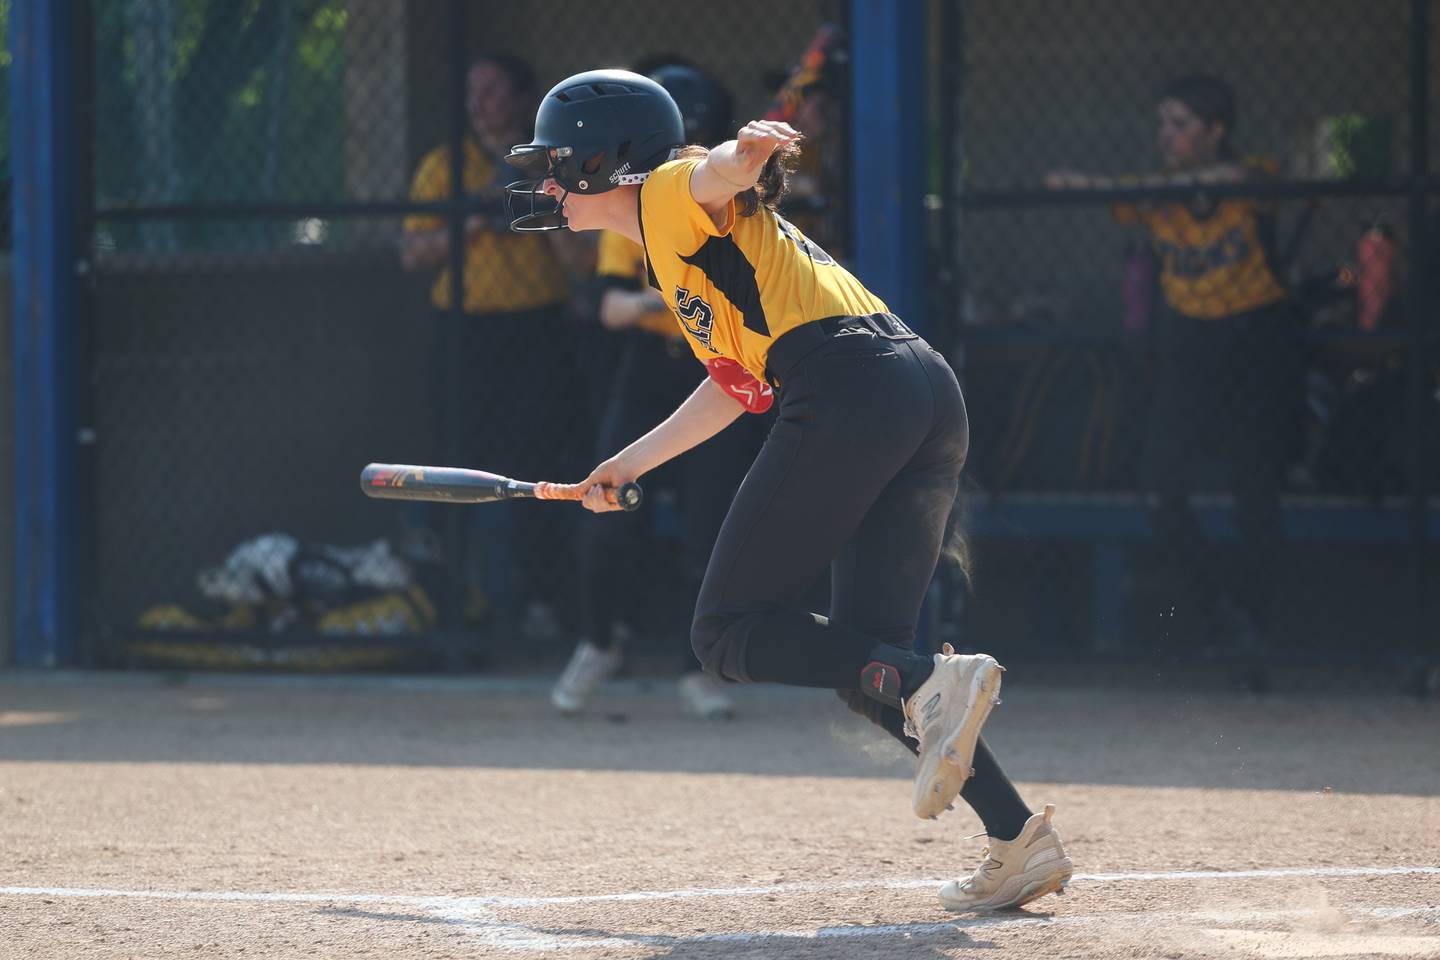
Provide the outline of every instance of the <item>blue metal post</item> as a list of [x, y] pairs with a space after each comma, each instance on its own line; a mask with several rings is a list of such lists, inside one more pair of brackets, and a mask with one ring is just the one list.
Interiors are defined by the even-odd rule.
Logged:
[[14, 659], [17, 665], [50, 667], [72, 662], [77, 648], [74, 626], [77, 491], [75, 480], [76, 405], [74, 400], [75, 208], [71, 49], [74, 19], [71, 3], [51, 0], [14, 0], [11, 9], [11, 145], [13, 188], [14, 425], [15, 581]]
[[[926, 128], [925, 79], [927, 10], [921, 0], [850, 0], [851, 70], [850, 154], [851, 266], [858, 278], [914, 330], [924, 335], [928, 330], [924, 201], [928, 132]], [[936, 642], [937, 595], [933, 582], [917, 625], [916, 650], [927, 653]]]
[[926, 330], [924, 199], [928, 136], [925, 119], [925, 65], [926, 7], [920, 0], [851, 0], [852, 65], [851, 190], [853, 265], [858, 278], [919, 333]]

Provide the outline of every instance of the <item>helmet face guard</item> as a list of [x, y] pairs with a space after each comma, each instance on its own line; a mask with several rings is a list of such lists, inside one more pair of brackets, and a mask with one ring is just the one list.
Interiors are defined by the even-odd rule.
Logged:
[[[607, 192], [619, 186], [643, 184], [651, 171], [629, 172], [632, 164], [621, 157], [611, 160], [606, 149], [587, 150], [570, 146], [555, 147], [533, 143], [514, 146], [506, 159], [509, 164], [530, 176], [507, 185], [506, 190], [511, 229], [518, 232], [541, 232], [566, 228], [569, 224], [563, 212], [563, 205], [569, 194], [594, 195]], [[552, 180], [564, 191], [558, 199], [545, 193], [546, 180]], [[662, 161], [670, 159], [676, 150], [671, 149], [664, 154]]]
[[[563, 211], [563, 204], [570, 191], [568, 189], [558, 198], [545, 194], [546, 179], [555, 178], [556, 166], [554, 160], [562, 159], [558, 156], [564, 150], [568, 156], [572, 152], [570, 147], [552, 148], [539, 144], [527, 144], [514, 146], [506, 161], [522, 173], [531, 175], [506, 186], [506, 201], [511, 230], [518, 232], [546, 232], [568, 228], [568, 221]], [[557, 156], [552, 160], [552, 149]]]
[[[536, 134], [532, 143], [515, 146], [505, 160], [526, 178], [507, 185], [506, 191], [512, 229], [522, 233], [561, 229], [567, 226], [562, 204], [570, 194], [597, 195], [621, 186], [642, 184], [653, 169], [672, 157], [685, 138], [679, 112], [669, 94], [652, 80], [623, 71], [601, 70], [577, 75], [559, 83], [543, 100], [536, 117]], [[552, 179], [564, 193], [557, 199], [545, 194], [546, 183]]]

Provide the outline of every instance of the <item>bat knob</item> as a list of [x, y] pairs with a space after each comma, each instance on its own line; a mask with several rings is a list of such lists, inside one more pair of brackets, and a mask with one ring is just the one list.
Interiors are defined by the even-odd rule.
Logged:
[[616, 504], [626, 511], [634, 511], [640, 506], [643, 498], [643, 493], [639, 484], [632, 481], [622, 485], [616, 490], [615, 497]]

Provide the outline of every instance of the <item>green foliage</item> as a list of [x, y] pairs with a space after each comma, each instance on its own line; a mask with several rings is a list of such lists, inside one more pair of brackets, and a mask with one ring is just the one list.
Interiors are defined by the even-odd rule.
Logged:
[[0, 0], [0, 176], [8, 177], [11, 166], [10, 147], [10, 72], [12, 65], [9, 29], [11, 10], [11, 0]]
[[[98, 202], [103, 206], [142, 203], [235, 203], [339, 198], [343, 193], [345, 1], [339, 0], [95, 0], [97, 110], [95, 137]], [[202, 236], [182, 237], [181, 246], [209, 245]]]
[[9, 27], [11, 8], [11, 0], [0, 0], [0, 69], [8, 70], [11, 65], [12, 57], [9, 45]]
[[1389, 118], [1354, 114], [1343, 114], [1330, 118], [1330, 164], [1336, 176], [1342, 179], [1379, 179], [1391, 174], [1392, 123]]

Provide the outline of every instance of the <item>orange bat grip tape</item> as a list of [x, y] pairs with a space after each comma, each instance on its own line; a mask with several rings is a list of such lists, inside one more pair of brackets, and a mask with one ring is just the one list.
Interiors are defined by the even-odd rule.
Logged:
[[560, 500], [582, 500], [587, 488], [584, 484], [562, 484], [540, 481], [535, 484], [535, 494], [537, 499]]

